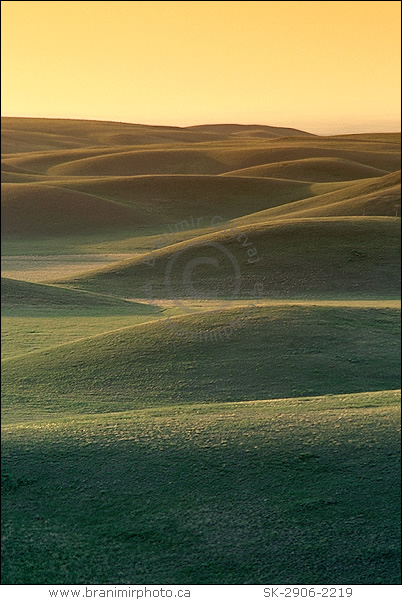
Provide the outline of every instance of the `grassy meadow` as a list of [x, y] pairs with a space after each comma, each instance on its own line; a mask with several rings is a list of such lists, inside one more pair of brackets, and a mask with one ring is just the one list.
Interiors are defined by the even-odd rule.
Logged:
[[228, 125], [176, 128], [87, 121], [4, 118], [2, 157], [3, 576], [3, 584], [267, 584], [400, 584], [400, 484], [399, 479], [400, 381], [400, 136], [391, 134], [321, 137], [292, 129]]

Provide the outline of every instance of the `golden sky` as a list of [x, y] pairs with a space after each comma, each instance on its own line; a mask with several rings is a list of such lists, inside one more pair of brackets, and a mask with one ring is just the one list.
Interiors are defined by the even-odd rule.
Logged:
[[255, 123], [296, 127], [320, 133], [355, 131], [395, 131], [400, 129], [400, 1], [255, 1], [114, 1], [2, 1], [2, 114], [12, 116], [38, 116], [99, 119], [153, 124], [186, 125], [205, 123]]

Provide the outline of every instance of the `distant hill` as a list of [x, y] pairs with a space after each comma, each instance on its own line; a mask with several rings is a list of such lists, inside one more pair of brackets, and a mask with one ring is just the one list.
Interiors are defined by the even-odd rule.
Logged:
[[255, 125], [250, 126], [236, 125], [210, 125], [190, 127], [179, 127], [155, 126], [103, 121], [93, 121], [64, 119], [22, 118], [2, 117], [2, 154], [50, 150], [79, 148], [89, 146], [130, 145], [140, 145], [172, 143], [196, 143], [221, 140], [229, 140], [233, 137], [246, 134], [252, 137], [264, 137], [268, 138], [288, 136], [311, 136], [312, 134], [289, 128], [283, 128]]
[[[118, 243], [119, 252], [126, 253], [124, 239], [130, 240], [129, 248], [147, 248], [145, 238], [137, 246], [133, 238], [159, 234], [168, 226], [194, 219], [204, 221], [194, 229], [194, 235], [201, 235], [209, 220], [217, 216], [241, 226], [259, 224], [278, 219], [344, 217], [397, 217], [400, 203], [400, 179], [393, 174], [401, 168], [399, 134], [367, 134], [343, 136], [316, 136], [295, 129], [254, 124], [207, 124], [181, 128], [82, 120], [18, 118], [4, 117], [2, 121], [3, 133], [2, 177], [2, 231], [7, 241], [42, 239], [41, 251], [46, 251], [46, 239], [55, 250], [58, 238], [62, 239], [60, 253], [66, 243], [71, 248], [81, 247], [85, 239], [75, 242], [72, 237], [91, 236], [94, 243]], [[22, 254], [32, 250], [20, 247]]]
[[303, 200], [271, 208], [236, 220], [236, 225], [250, 224], [272, 219], [296, 218], [332, 216], [386, 216], [391, 217], [400, 215], [401, 185], [401, 172], [400, 171], [378, 178], [353, 182], [347, 187]]
[[264, 177], [290, 179], [309, 182], [347, 181], [375, 177], [379, 177], [387, 174], [386, 171], [379, 169], [357, 162], [340, 158], [312, 158], [290, 161], [285, 161], [241, 169], [237, 171], [233, 171], [229, 174], [233, 176]]
[[278, 127], [255, 125], [223, 124], [213, 124], [209, 125], [201, 125], [188, 127], [185, 129], [193, 131], [219, 134], [235, 136], [254, 137], [264, 137], [269, 138], [282, 137], [303, 136], [312, 137], [315, 135], [313, 134], [293, 128]]
[[[111, 153], [74, 160], [65, 160], [45, 171], [51, 176], [67, 176], [78, 175], [91, 176], [108, 175], [123, 176], [149, 174], [221, 174], [249, 167], [305, 158], [339, 158], [360, 163], [373, 168], [388, 171], [393, 171], [400, 168], [400, 154], [371, 150], [364, 150], [354, 147], [347, 149], [334, 147], [324, 148], [312, 143], [308, 146], [287, 143], [282, 146], [254, 147], [248, 144], [239, 147], [233, 146], [180, 148], [133, 150], [121, 152], [115, 151]], [[13, 163], [26, 168], [24, 159], [18, 161], [14, 159]]]
[[36, 184], [2, 184], [2, 230], [4, 234], [11, 234], [31, 237], [36, 236], [103, 231], [112, 229], [119, 230], [136, 225], [136, 216], [129, 207], [80, 192], [48, 186], [40, 186]]

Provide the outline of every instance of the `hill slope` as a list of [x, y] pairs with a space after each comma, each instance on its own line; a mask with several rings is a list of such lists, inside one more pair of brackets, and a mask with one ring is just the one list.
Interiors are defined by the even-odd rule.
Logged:
[[[128, 298], [148, 298], [146, 290], [155, 298], [200, 296], [205, 297], [253, 297], [255, 285], [262, 285], [261, 295], [270, 298], [393, 297], [399, 293], [400, 236], [399, 219], [367, 218], [310, 219], [268, 222], [260, 225], [244, 226], [200, 237], [195, 240], [171, 245], [147, 255], [113, 265], [63, 282], [72, 286], [105, 293], [112, 289], [115, 294]], [[191, 284], [182, 279], [189, 265], [194, 265], [191, 275]], [[240, 289], [236, 288], [236, 268], [240, 274]], [[253, 250], [254, 256], [249, 260], [248, 250]], [[200, 259], [203, 264], [195, 265]]]
[[161, 176], [149, 176], [102, 178], [84, 178], [27, 184], [2, 184], [3, 233], [8, 234], [31, 235], [80, 234], [86, 232], [104, 231], [117, 232], [142, 227], [151, 227], [164, 225], [181, 230], [188, 218], [187, 229], [201, 229], [210, 226], [214, 215], [228, 220], [282, 204], [308, 198], [333, 189], [332, 184], [310, 184], [301, 182], [270, 179], [207, 176]]
[[223, 125], [213, 126], [201, 126], [183, 128], [177, 127], [152, 126], [102, 121], [91, 121], [67, 119], [43, 119], [2, 117], [3, 138], [2, 153], [10, 153], [77, 148], [88, 146], [103, 146], [111, 144], [126, 145], [141, 145], [165, 143], [197, 143], [210, 140], [228, 139], [233, 135], [243, 132], [269, 138], [284, 136], [307, 136], [312, 135], [295, 129], [254, 125], [250, 126]]
[[[290, 306], [253, 309], [248, 311], [243, 327], [237, 325], [231, 334], [226, 328], [246, 314], [242, 308], [218, 313], [175, 318], [169, 321], [139, 325], [20, 357], [3, 361], [4, 409], [14, 411], [25, 410], [25, 403], [29, 398], [31, 411], [51, 410], [66, 412], [85, 406], [85, 412], [106, 412], [144, 406], [273, 398], [391, 389], [398, 386], [399, 361], [398, 310], [319, 308]], [[200, 333], [206, 343], [199, 342]]]
[[[400, 300], [400, 175], [400, 136], [391, 134], [321, 137], [286, 128], [229, 124], [180, 128], [91, 121], [3, 118], [3, 225], [6, 259], [2, 267], [9, 278], [2, 280], [2, 407], [3, 411], [2, 494], [4, 525], [2, 582], [8, 584], [132, 584], [134, 578], [176, 584], [303, 584], [398, 584], [400, 580], [399, 464]], [[59, 279], [58, 285], [31, 284], [21, 280], [44, 281]]]
[[267, 164], [231, 172], [230, 175], [254, 177], [266, 177], [288, 179], [310, 182], [344, 181], [361, 179], [373, 177], [378, 177], [386, 175], [386, 171], [378, 169], [352, 161], [339, 158], [314, 158], [310, 159], [304, 159]]
[[31, 309], [39, 309], [46, 308], [70, 310], [73, 314], [79, 309], [112, 309], [116, 307], [129, 313], [139, 312], [144, 314], [158, 312], [157, 308], [147, 305], [138, 303], [128, 302], [121, 299], [57, 287], [58, 286], [37, 284], [1, 277], [1, 305], [2, 309], [7, 309], [8, 314], [14, 312], [22, 308]]
[[400, 203], [401, 172], [399, 171], [388, 175], [370, 180], [363, 180], [337, 190], [320, 195], [262, 211], [234, 221], [236, 225], [252, 224], [272, 219], [285, 218], [309, 217], [310, 215], [307, 211], [311, 211], [312, 217], [331, 216], [355, 216], [360, 217], [366, 214], [376, 216], [395, 216], [397, 207]]
[[2, 184], [2, 233], [10, 235], [17, 235], [29, 237], [41, 235], [76, 234], [99, 231], [126, 229], [137, 224], [136, 214], [128, 207], [84, 193], [48, 186], [41, 186], [37, 184]]
[[367, 216], [392, 216], [399, 217], [401, 213], [401, 184], [399, 184], [388, 188], [364, 195], [360, 195], [355, 198], [336, 202], [330, 204], [324, 203], [321, 206], [321, 198], [317, 199], [316, 207], [308, 209], [306, 208], [291, 213], [293, 217], [303, 218], [318, 217], [358, 216], [362, 215]]
[[131, 206], [142, 217], [140, 221], [151, 225], [164, 222], [173, 226], [176, 220], [196, 218], [203, 218], [202, 226], [205, 226], [206, 219], [218, 215], [227, 219], [240, 215], [246, 215], [256, 207], [269, 207], [321, 194], [328, 190], [325, 184], [314, 186], [309, 183], [271, 179], [225, 177], [202, 175], [148, 175], [129, 177], [73, 178], [66, 180], [55, 180], [50, 185], [60, 185], [69, 189], [77, 190]]
[[[116, 176], [124, 176], [148, 174], [204, 174], [215, 175], [259, 165], [304, 159], [326, 157], [346, 159], [386, 171], [393, 171], [400, 168], [400, 155], [396, 152], [384, 152], [375, 150], [347, 149], [334, 147], [306, 146], [298, 145], [268, 146], [264, 147], [247, 144], [239, 148], [231, 146], [214, 146], [194, 148], [178, 148], [139, 150], [112, 153], [61, 163], [48, 169], [48, 174], [55, 176], [69, 176], [74, 175], [97, 176], [101, 175]], [[14, 160], [13, 163], [26, 168], [27, 162]]]

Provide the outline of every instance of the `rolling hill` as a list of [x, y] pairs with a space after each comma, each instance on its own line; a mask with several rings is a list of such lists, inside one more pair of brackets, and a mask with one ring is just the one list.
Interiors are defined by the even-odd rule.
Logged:
[[392, 216], [399, 217], [401, 212], [401, 183], [386, 189], [358, 196], [354, 198], [322, 205], [319, 198], [315, 207], [309, 209], [305, 208], [292, 213], [292, 217], [323, 217], [328, 216], [332, 217], [345, 216]]
[[99, 156], [103, 156], [104, 154], [121, 153], [123, 147], [119, 146], [116, 148], [112, 147], [99, 148], [95, 147], [64, 150], [18, 153], [10, 155], [4, 154], [2, 162], [6, 171], [22, 172], [33, 175], [45, 175], [51, 167], [68, 162]]
[[[21, 405], [21, 398], [29, 399], [31, 411], [70, 412], [80, 407], [85, 398], [85, 412], [109, 412], [149, 406], [226, 401], [247, 401], [265, 398], [278, 398], [392, 389], [398, 386], [398, 333], [399, 311], [371, 309], [291, 306], [260, 308], [249, 311], [247, 319], [231, 333], [224, 329], [244, 315], [244, 309], [236, 309], [219, 313], [179, 317], [160, 323], [148, 323], [101, 335], [3, 361], [4, 408], [16, 413], [25, 409], [25, 399]], [[230, 340], [230, 353], [226, 355], [228, 340]]]
[[117, 308], [133, 314], [137, 313], [150, 314], [158, 312], [157, 308], [149, 305], [125, 301], [121, 299], [57, 287], [52, 285], [37, 284], [1, 277], [1, 308], [6, 310], [7, 314], [20, 312], [22, 308], [28, 309], [48, 309], [46, 308], [69, 310], [73, 313], [79, 309], [88, 310], [108, 309], [112, 311]]
[[310, 216], [307, 211], [311, 211], [311, 216], [317, 217], [326, 216], [354, 216], [359, 217], [367, 215], [378, 216], [400, 216], [400, 212], [396, 210], [400, 204], [401, 172], [399, 171], [383, 177], [351, 183], [350, 186], [300, 201], [289, 203], [235, 220], [236, 225], [250, 224], [272, 219], [278, 219], [304, 217]]
[[[196, 293], [206, 297], [253, 297], [254, 286], [262, 284], [261, 296], [279, 298], [377, 297], [395, 297], [399, 291], [399, 245], [400, 233], [398, 219], [374, 218], [330, 218], [274, 221], [231, 229], [227, 232], [218, 232], [168, 246], [160, 250], [61, 282], [72, 286], [104, 293], [111, 289], [117, 295], [128, 298], [146, 298], [145, 289], [151, 290], [154, 298], [185, 297], [192, 292], [182, 279], [186, 266], [200, 256], [210, 264], [199, 265], [193, 276]], [[240, 273], [240, 288], [236, 290], [234, 262]], [[257, 253], [251, 260], [247, 253], [249, 244]], [[166, 274], [171, 264], [171, 277], [167, 285]]]
[[314, 186], [310, 184], [296, 181], [283, 181], [272, 179], [262, 180], [258, 178], [243, 178], [200, 175], [146, 175], [148, 176], [97, 178], [84, 178], [68, 180], [57, 180], [50, 184], [77, 190], [128, 205], [140, 215], [140, 224], [170, 224], [174, 226], [175, 222], [192, 217], [201, 219], [200, 226], [205, 226], [213, 217], [218, 215], [226, 219], [248, 214], [256, 207], [269, 207], [321, 194], [330, 189], [334, 189], [330, 185]]
[[274, 138], [284, 136], [310, 136], [311, 134], [294, 129], [254, 125], [250, 126], [236, 125], [220, 125], [185, 127], [152, 126], [102, 121], [92, 121], [65, 119], [41, 119], [2, 117], [2, 128], [3, 134], [2, 153], [10, 153], [77, 148], [92, 146], [103, 146], [111, 144], [126, 145], [143, 145], [165, 143], [196, 143], [230, 138], [244, 132], [252, 137], [256, 135], [269, 138]]
[[131, 584], [137, 579], [184, 585], [279, 585], [291, 580], [303, 584], [397, 585], [400, 581], [400, 439], [400, 134], [317, 136], [289, 128], [257, 125], [213, 124], [181, 128], [92, 121], [4, 118], [2, 156], [2, 293], [2, 492], [4, 531], [2, 582], [9, 585]]
[[119, 230], [135, 226], [138, 222], [135, 214], [129, 207], [104, 199], [80, 192], [48, 186], [40, 186], [36, 184], [2, 184], [2, 232], [7, 235], [18, 235], [24, 237], [31, 237], [48, 235], [53, 236], [60, 234], [77, 234], [104, 231], [112, 229]]
[[312, 182], [347, 181], [387, 175], [385, 171], [378, 169], [359, 163], [339, 158], [315, 158], [313, 159], [304, 159], [266, 164], [230, 172], [231, 175], [246, 177], [265, 177]]
[[[245, 147], [222, 146], [222, 145], [194, 148], [179, 148], [136, 150], [117, 152], [71, 161], [65, 161], [48, 169], [47, 173], [52, 176], [90, 175], [126, 176], [149, 174], [203, 174], [216, 175], [251, 167], [284, 161], [326, 157], [347, 159], [371, 167], [387, 171], [393, 171], [400, 168], [400, 157], [397, 152], [380, 152], [372, 148], [368, 150], [352, 149], [340, 149], [333, 147], [324, 148], [312, 143], [308, 146], [298, 145], [288, 145], [267, 147], [255, 146], [246, 143]], [[27, 165], [23, 160], [14, 159], [14, 164]]]
[[53, 180], [24, 184], [2, 184], [2, 197], [3, 233], [9, 235], [42, 236], [60, 234], [79, 234], [100, 231], [118, 232], [122, 230], [135, 232], [136, 228], [168, 226], [181, 230], [180, 224], [188, 219], [195, 224], [190, 228], [198, 229], [208, 227], [216, 215], [227, 220], [286, 203], [312, 197], [333, 189], [331, 184], [310, 184], [301, 182], [270, 179], [205, 176], [160, 175], [152, 176], [102, 178], [82, 178], [70, 180]]

